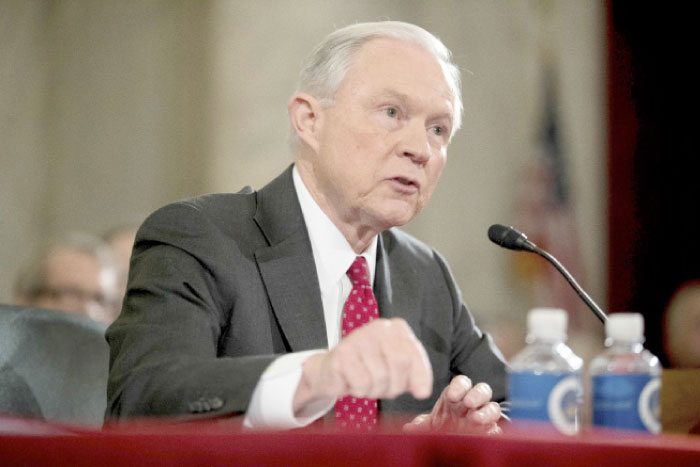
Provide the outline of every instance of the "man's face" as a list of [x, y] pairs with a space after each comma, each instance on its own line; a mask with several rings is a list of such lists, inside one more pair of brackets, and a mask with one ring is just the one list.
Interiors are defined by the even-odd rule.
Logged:
[[112, 312], [111, 303], [115, 296], [116, 290], [116, 275], [111, 271], [103, 270], [97, 258], [87, 253], [64, 248], [60, 248], [52, 252], [48, 257], [47, 268], [46, 285], [34, 302], [35, 306], [86, 315], [94, 319], [102, 321], [110, 321]]
[[444, 166], [453, 122], [453, 100], [441, 67], [434, 57], [418, 46], [393, 39], [377, 39], [367, 43], [357, 53], [331, 104], [323, 110], [323, 118], [318, 141], [318, 153], [313, 155], [313, 176], [317, 191], [315, 198], [333, 221], [378, 232], [406, 223], [425, 206], [433, 192]]

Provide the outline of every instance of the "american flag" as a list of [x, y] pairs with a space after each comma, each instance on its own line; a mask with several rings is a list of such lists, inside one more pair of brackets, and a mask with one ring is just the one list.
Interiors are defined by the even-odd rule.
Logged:
[[[567, 171], [567, 165], [559, 121], [556, 76], [551, 65], [545, 65], [543, 77], [543, 91], [541, 119], [536, 135], [536, 147], [528, 161], [521, 167], [515, 193], [515, 227], [527, 234], [529, 239], [556, 257], [579, 281], [583, 280], [583, 270], [579, 246], [575, 213]], [[581, 319], [581, 309], [585, 307], [566, 281], [552, 265], [536, 255], [522, 253], [513, 256], [519, 280], [524, 280], [532, 296], [533, 306], [549, 306], [563, 308], [569, 312], [570, 328], [578, 328], [585, 320]]]

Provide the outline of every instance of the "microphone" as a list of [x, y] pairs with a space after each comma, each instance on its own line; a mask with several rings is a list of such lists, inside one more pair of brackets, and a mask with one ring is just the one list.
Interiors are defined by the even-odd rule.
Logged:
[[528, 240], [526, 235], [518, 231], [512, 227], [508, 227], [498, 224], [493, 224], [488, 230], [488, 236], [491, 241], [502, 247], [517, 251], [524, 250], [534, 252], [536, 247], [537, 248], [535, 244]]
[[564, 277], [574, 290], [584, 302], [604, 324], [607, 320], [607, 316], [603, 311], [580, 286], [573, 277], [559, 261], [546, 251], [541, 249], [535, 244], [526, 238], [527, 236], [512, 227], [495, 224], [488, 228], [488, 236], [491, 241], [500, 246], [509, 249], [517, 251], [526, 251], [535, 253], [544, 258], [554, 266]]

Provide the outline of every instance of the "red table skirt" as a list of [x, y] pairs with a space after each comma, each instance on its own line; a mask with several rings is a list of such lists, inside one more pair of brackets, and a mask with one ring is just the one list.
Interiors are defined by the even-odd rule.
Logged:
[[106, 427], [100, 430], [34, 421], [0, 417], [0, 465], [95, 465], [320, 465], [327, 466], [350, 465], [477, 465], [500, 466], [525, 465], [584, 465], [588, 466], [657, 465], [668, 466], [691, 465], [700, 466], [700, 436], [686, 435], [649, 435], [641, 433], [609, 431], [587, 431], [576, 436], [565, 436], [534, 426], [526, 430], [506, 429], [504, 434], [493, 436], [437, 433], [423, 434], [403, 434], [398, 426], [387, 426], [372, 434], [346, 433], [316, 427], [286, 432], [251, 432], [242, 430], [236, 423], [216, 421], [187, 422], [155, 421], [132, 422]]

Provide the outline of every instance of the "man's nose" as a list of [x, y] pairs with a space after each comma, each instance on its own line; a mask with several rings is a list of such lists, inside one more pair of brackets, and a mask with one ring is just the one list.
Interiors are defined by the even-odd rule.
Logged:
[[428, 131], [423, 123], [418, 121], [412, 121], [410, 124], [405, 126], [402, 132], [399, 150], [402, 156], [411, 158], [414, 163], [421, 165], [425, 164], [429, 159], [431, 155], [431, 150], [428, 138]]

